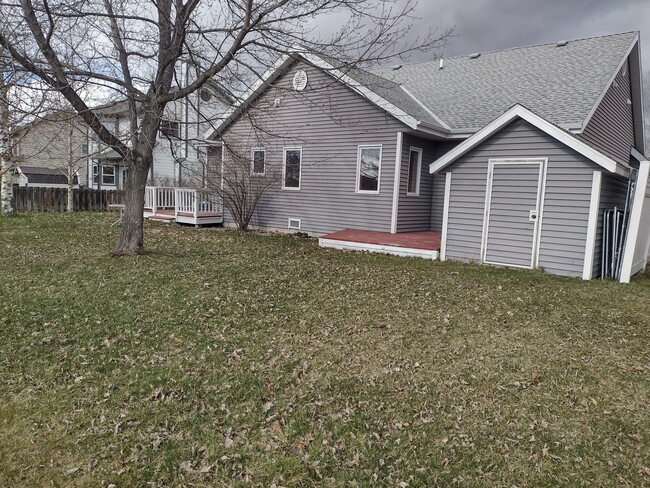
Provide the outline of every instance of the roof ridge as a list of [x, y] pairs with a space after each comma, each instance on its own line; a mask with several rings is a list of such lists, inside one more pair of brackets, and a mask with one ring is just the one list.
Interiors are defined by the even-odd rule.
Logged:
[[[553, 46], [562, 41], [566, 41], [570, 43], [621, 36], [632, 34], [639, 35], [639, 30], [635, 31], [629, 31], [603, 35], [570, 39], [565, 39], [541, 43], [522, 46], [518, 46], [502, 49], [497, 49], [489, 51], [475, 51], [483, 55], [487, 55], [540, 47]], [[424, 61], [405, 62], [401, 63], [401, 66], [409, 66], [424, 65], [437, 62], [441, 59], [450, 60], [465, 58], [471, 55], [473, 53], [466, 53], [447, 57], [443, 56], [436, 57], [430, 60]], [[384, 65], [372, 69], [375, 70], [382, 71], [391, 69], [392, 65]], [[377, 74], [373, 72], [372, 74]]]

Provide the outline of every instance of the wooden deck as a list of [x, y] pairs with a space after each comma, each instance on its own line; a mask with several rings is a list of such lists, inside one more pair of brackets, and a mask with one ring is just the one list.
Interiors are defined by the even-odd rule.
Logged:
[[411, 232], [394, 234], [353, 229], [344, 229], [344, 230], [323, 236], [319, 238], [319, 245], [323, 247], [346, 250], [354, 250], [392, 254], [411, 257], [419, 257], [434, 260], [438, 258], [440, 247], [440, 232]]
[[223, 223], [223, 215], [221, 202], [216, 195], [203, 190], [169, 187], [147, 187], [145, 193], [144, 217], [151, 220], [199, 225], [218, 224]]

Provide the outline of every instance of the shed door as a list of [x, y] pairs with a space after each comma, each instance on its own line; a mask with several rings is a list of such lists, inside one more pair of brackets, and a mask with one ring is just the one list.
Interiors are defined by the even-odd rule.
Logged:
[[540, 216], [540, 201], [543, 185], [544, 161], [490, 161], [486, 218], [484, 230], [483, 261], [489, 264], [504, 265], [532, 269], [535, 265], [536, 247]]

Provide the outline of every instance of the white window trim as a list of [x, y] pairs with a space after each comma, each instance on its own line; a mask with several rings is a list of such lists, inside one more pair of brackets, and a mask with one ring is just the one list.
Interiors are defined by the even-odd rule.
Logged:
[[[251, 149], [251, 165], [250, 174], [254, 176], [263, 176], [265, 175], [266, 163], [266, 150], [261, 148], [255, 148]], [[255, 152], [262, 152], [264, 155], [264, 171], [262, 172], [256, 172], [254, 171], [255, 161]], [[301, 163], [302, 165], [302, 160]]]
[[[282, 190], [293, 191], [300, 191], [301, 187], [302, 175], [302, 161], [303, 157], [302, 154], [303, 152], [302, 147], [283, 147], [283, 169], [282, 186]], [[299, 179], [299, 183], [298, 187], [285, 187], [286, 179], [286, 156], [288, 151], [300, 151], [300, 164]]]
[[[382, 159], [383, 151], [383, 144], [369, 144], [367, 145], [358, 145], [357, 158], [357, 163], [356, 182], [355, 193], [362, 194], [379, 194], [380, 190], [381, 176]], [[360, 190], [360, 181], [361, 153], [363, 148], [379, 148], [379, 164], [378, 175], [377, 190]]]
[[[409, 147], [409, 160], [407, 180], [407, 196], [419, 196], [422, 165], [422, 155], [423, 153], [421, 148], [413, 147]], [[417, 170], [416, 181], [416, 192], [409, 192], [410, 172], [410, 162], [411, 152], [417, 152], [418, 154]]]
[[[102, 186], [116, 186], [116, 182], [117, 176], [116, 166], [104, 165], [102, 165], [101, 172]], [[111, 175], [113, 179], [113, 183], [107, 183], [105, 180], [106, 175], [105, 170], [107, 168], [112, 168], [113, 170], [113, 174]]]

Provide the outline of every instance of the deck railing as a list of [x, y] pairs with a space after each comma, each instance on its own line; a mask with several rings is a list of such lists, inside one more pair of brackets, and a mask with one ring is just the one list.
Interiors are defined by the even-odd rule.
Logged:
[[176, 202], [175, 197], [175, 192], [176, 188], [172, 187], [148, 187], [145, 188], [145, 208], [150, 208], [154, 215], [158, 210], [171, 209], [175, 209]]
[[202, 190], [177, 188], [175, 190], [175, 215], [182, 214], [189, 214], [196, 218], [202, 214], [221, 213], [221, 204], [218, 196], [210, 192]]

